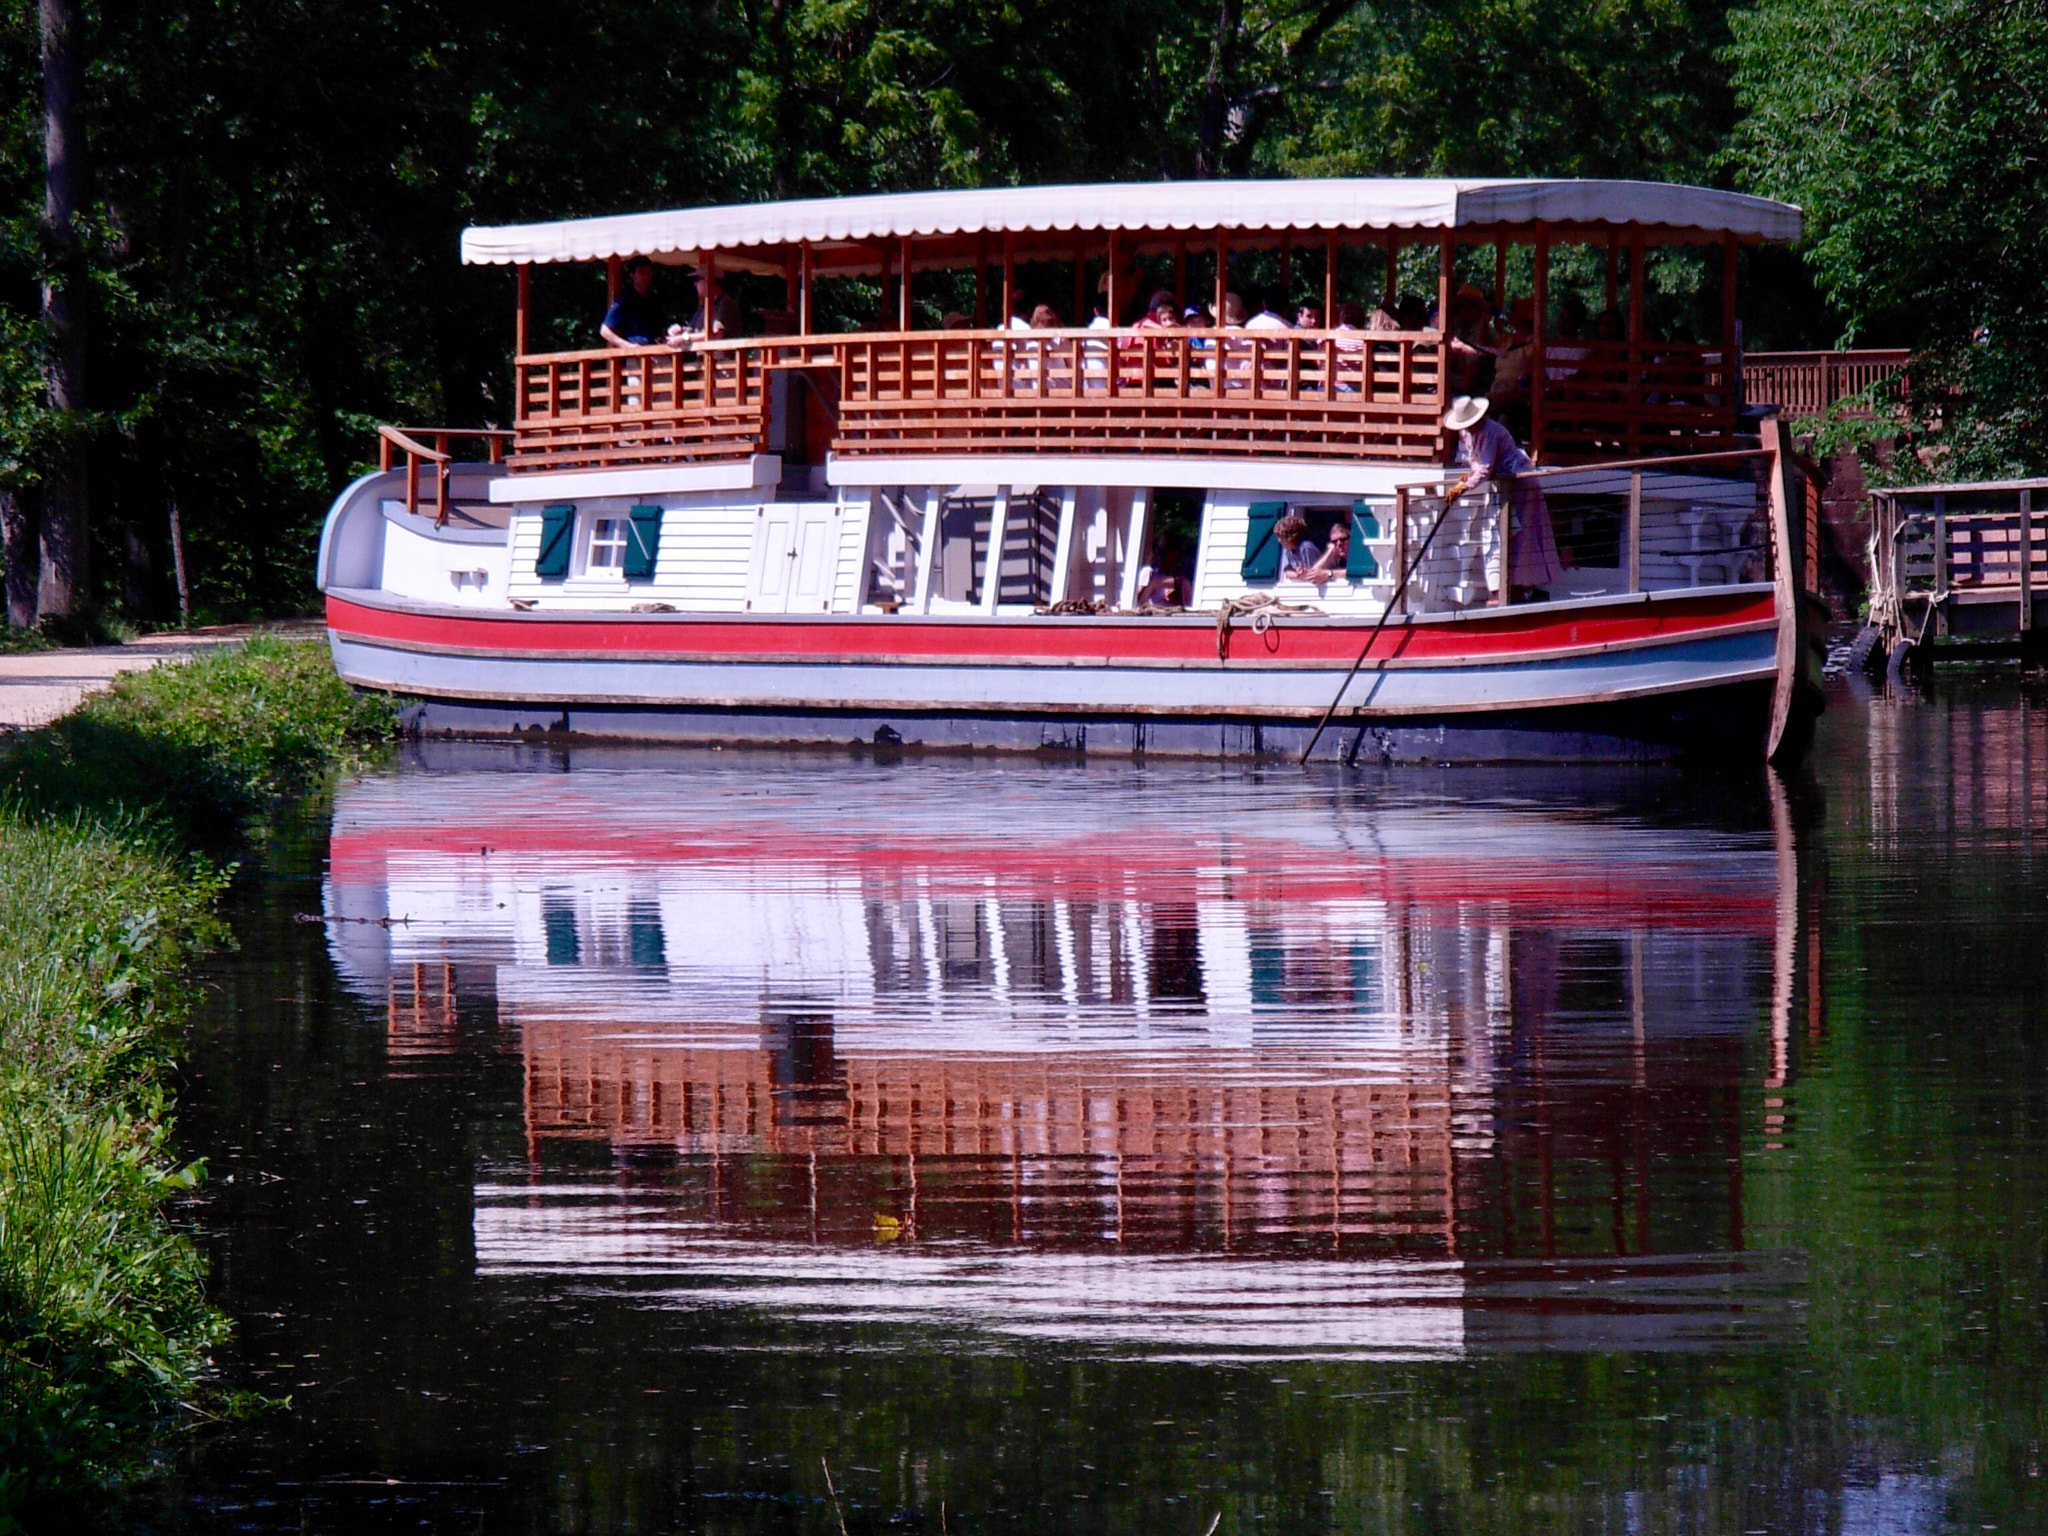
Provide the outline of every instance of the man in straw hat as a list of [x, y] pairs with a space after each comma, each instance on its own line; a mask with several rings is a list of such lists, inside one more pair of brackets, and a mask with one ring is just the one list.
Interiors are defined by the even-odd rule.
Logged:
[[1510, 601], [1547, 601], [1549, 587], [1562, 579], [1562, 568], [1546, 503], [1539, 482], [1525, 477], [1535, 466], [1500, 422], [1489, 417], [1490, 400], [1482, 396], [1457, 396], [1442, 420], [1445, 428], [1460, 434], [1455, 461], [1465, 473], [1445, 493], [1451, 501], [1490, 481], [1498, 487], [1509, 508], [1508, 522], [1511, 538]]

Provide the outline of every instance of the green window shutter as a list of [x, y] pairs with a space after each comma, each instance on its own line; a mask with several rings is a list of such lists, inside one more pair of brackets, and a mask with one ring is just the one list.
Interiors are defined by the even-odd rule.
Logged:
[[1346, 551], [1345, 574], [1348, 579], [1369, 580], [1378, 578], [1379, 568], [1376, 558], [1367, 546], [1367, 540], [1378, 538], [1380, 532], [1377, 520], [1364, 500], [1355, 500], [1352, 506], [1350, 536]]
[[1279, 545], [1273, 534], [1274, 527], [1286, 509], [1282, 502], [1259, 502], [1249, 507], [1245, 552], [1241, 567], [1241, 578], [1247, 582], [1271, 582], [1278, 580], [1281, 554]]
[[663, 515], [661, 507], [648, 505], [636, 505], [630, 509], [630, 518], [623, 570], [627, 581], [647, 581], [654, 577]]
[[544, 580], [563, 580], [569, 570], [576, 517], [574, 505], [559, 504], [544, 507], [539, 551], [536, 558], [535, 575]]

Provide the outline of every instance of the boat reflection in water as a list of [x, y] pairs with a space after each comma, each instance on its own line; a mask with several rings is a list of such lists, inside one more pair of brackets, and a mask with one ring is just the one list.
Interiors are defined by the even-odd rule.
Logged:
[[[1663, 826], [1493, 777], [1501, 798], [1444, 800], [1330, 780], [1223, 770], [594, 753], [559, 755], [449, 746], [428, 749], [434, 773], [351, 784], [335, 808], [328, 915], [343, 975], [388, 1013], [393, 1058], [463, 1049], [456, 997], [494, 998], [499, 1042], [523, 1061], [526, 1166], [493, 1168], [474, 1190], [478, 1272], [619, 1286], [666, 1306], [738, 1304], [819, 1320], [910, 1321], [984, 1342], [1020, 1336], [1098, 1351], [1445, 1356], [1486, 1348], [1715, 1348], [1783, 1340], [1799, 1323], [1797, 1261], [1744, 1250], [1741, 1178], [1746, 1087], [1782, 1055], [1793, 875], [1771, 832]], [[555, 1150], [565, 1140], [611, 1144], [603, 1173]]]

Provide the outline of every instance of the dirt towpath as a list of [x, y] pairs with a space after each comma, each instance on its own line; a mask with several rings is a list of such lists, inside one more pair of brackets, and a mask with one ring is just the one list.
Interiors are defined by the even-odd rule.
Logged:
[[275, 625], [229, 625], [150, 635], [125, 644], [0, 655], [0, 732], [31, 729], [50, 723], [78, 706], [88, 695], [108, 686], [119, 673], [149, 668], [266, 632], [313, 638], [322, 632], [316, 619]]

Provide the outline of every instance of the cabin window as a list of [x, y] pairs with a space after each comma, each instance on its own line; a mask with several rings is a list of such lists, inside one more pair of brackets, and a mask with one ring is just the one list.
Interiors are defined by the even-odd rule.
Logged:
[[600, 516], [593, 521], [586, 564], [589, 571], [623, 569], [627, 542], [627, 519]]

